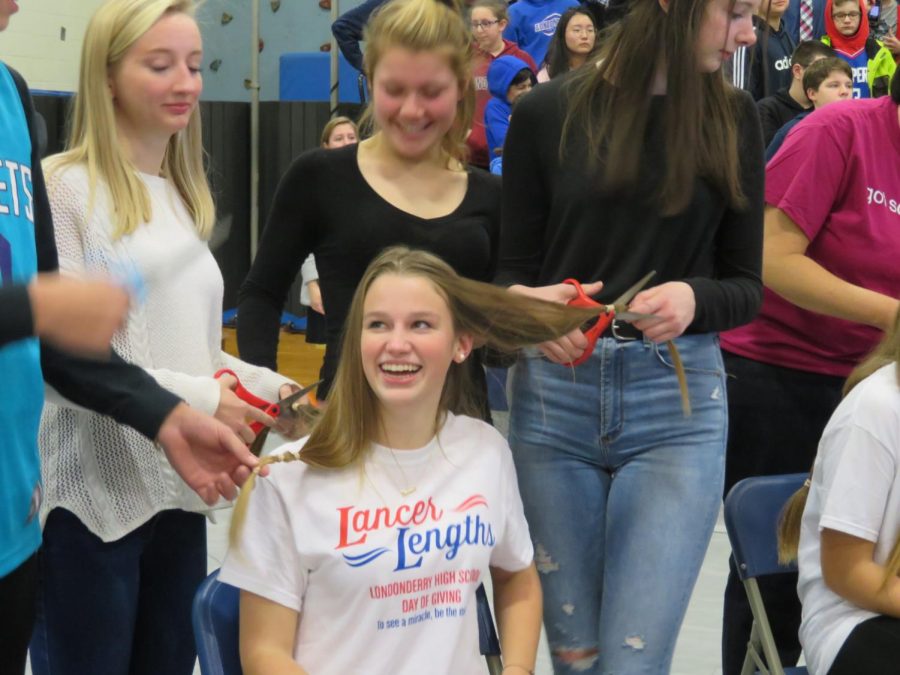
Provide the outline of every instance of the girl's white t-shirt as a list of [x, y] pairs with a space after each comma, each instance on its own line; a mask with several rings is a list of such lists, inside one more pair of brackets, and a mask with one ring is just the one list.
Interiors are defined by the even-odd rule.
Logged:
[[[484, 673], [485, 665], [479, 651], [475, 591], [493, 566], [513, 572], [526, 568], [534, 559], [509, 447], [501, 435], [486, 423], [469, 417], [449, 415], [437, 437], [423, 449], [395, 451], [374, 444], [363, 464], [333, 470], [315, 469], [299, 461], [274, 464], [269, 478], [257, 478], [238, 549], [229, 551], [219, 579], [301, 613], [294, 648], [294, 659], [306, 670], [317, 675], [456, 673]], [[302, 448], [302, 441], [284, 446], [273, 454]], [[404, 497], [400, 492], [414, 485], [415, 490]]]
[[798, 591], [802, 604], [802, 620], [800, 636], [810, 673], [827, 673], [844, 642], [858, 624], [877, 615], [855, 605], [834, 593], [824, 582], [821, 565], [821, 529], [826, 528], [848, 534], [875, 543], [875, 561], [884, 565], [900, 533], [900, 391], [898, 387], [896, 364], [891, 364], [880, 369], [855, 387], [839, 406], [826, 427], [818, 449], [808, 500], [802, 518], [799, 554], [799, 576]]

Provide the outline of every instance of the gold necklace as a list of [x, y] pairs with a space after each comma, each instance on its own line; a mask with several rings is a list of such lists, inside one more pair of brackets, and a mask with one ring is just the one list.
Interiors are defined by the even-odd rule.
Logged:
[[400, 463], [395, 450], [389, 445], [385, 445], [389, 453], [403, 480], [405, 487], [398, 486], [392, 477], [388, 476], [394, 488], [399, 492], [402, 497], [406, 497], [417, 491], [417, 484], [424, 475], [431, 461], [433, 447], [429, 447], [424, 469], [421, 470], [415, 484], [410, 481], [407, 474]]

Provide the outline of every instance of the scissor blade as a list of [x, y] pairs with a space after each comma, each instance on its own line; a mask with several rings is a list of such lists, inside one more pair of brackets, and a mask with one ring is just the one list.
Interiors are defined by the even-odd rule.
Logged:
[[292, 407], [297, 401], [320, 385], [324, 381], [320, 379], [320, 380], [300, 389], [299, 390], [276, 402], [279, 407], [279, 418], [289, 414], [293, 414], [296, 412]]
[[615, 306], [623, 305], [627, 305], [632, 299], [650, 280], [657, 273], [653, 269], [627, 290], [612, 303], [611, 304]]
[[646, 314], [627, 311], [618, 312], [618, 310], [615, 315], [615, 319], [619, 321], [632, 322], [647, 319], [659, 319], [660, 317], [654, 314]]
[[250, 446], [250, 451], [254, 456], [259, 457], [265, 445], [270, 429], [269, 427], [263, 427], [256, 436], [253, 442]]

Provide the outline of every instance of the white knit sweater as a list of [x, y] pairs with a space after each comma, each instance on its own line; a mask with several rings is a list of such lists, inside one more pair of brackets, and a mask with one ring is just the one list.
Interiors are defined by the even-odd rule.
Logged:
[[[289, 381], [267, 369], [248, 364], [221, 352], [222, 275], [205, 242], [199, 239], [191, 219], [172, 183], [163, 178], [141, 174], [152, 200], [152, 218], [132, 234], [113, 241], [107, 192], [98, 187], [89, 218], [87, 170], [79, 166], [65, 169], [48, 178], [47, 186], [51, 204], [61, 271], [76, 275], [94, 272], [116, 275], [136, 267], [146, 282], [146, 299], [133, 302], [126, 324], [113, 338], [113, 348], [126, 360], [144, 367], [158, 382], [197, 409], [213, 415], [219, 403], [219, 387], [212, 375], [220, 368], [231, 368], [249, 390], [268, 400], [276, 400], [279, 386]], [[39, 437], [44, 489], [42, 519], [54, 508], [62, 507], [72, 512], [103, 541], [114, 541], [143, 524], [158, 511], [175, 508], [202, 512], [206, 505], [177, 477], [159, 447], [133, 430], [102, 416], [68, 405], [57, 396], [45, 405]]]

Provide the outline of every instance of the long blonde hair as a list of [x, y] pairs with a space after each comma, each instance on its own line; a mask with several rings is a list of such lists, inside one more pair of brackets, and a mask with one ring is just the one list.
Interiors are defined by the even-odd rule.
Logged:
[[[46, 169], [49, 174], [66, 166], [84, 164], [87, 170], [92, 204], [98, 182], [102, 180], [108, 191], [110, 208], [114, 209], [114, 238], [129, 234], [152, 218], [150, 196], [135, 167], [125, 154], [118, 136], [113, 102], [108, 86], [108, 77], [132, 46], [162, 17], [171, 13], [181, 13], [194, 17], [195, 0], [107, 0], [95, 13], [88, 24], [82, 48], [78, 88], [75, 97], [66, 151], [47, 160]], [[168, 143], [161, 171], [176, 187], [202, 238], [208, 237], [214, 225], [215, 210], [203, 163], [200, 113], [198, 105], [193, 112], [186, 128], [174, 134]]]
[[[893, 325], [879, 344], [849, 375], [843, 389], [844, 396], [848, 395], [858, 384], [886, 365], [895, 364], [897, 382], [900, 387], [900, 311]], [[797, 560], [802, 514], [808, 497], [810, 486], [810, 479], [789, 499], [785, 506], [778, 527], [778, 547], [779, 561], [785, 564]], [[892, 578], [900, 573], [900, 537], [897, 538], [885, 566], [884, 585]]]
[[[261, 464], [298, 460], [318, 468], [331, 469], [345, 467], [360, 460], [376, 435], [379, 422], [378, 400], [368, 383], [363, 368], [361, 353], [361, 339], [365, 298], [373, 282], [385, 274], [419, 277], [428, 280], [446, 301], [453, 319], [456, 333], [471, 335], [477, 345], [484, 345], [501, 352], [512, 352], [522, 347], [557, 338], [602, 312], [603, 308], [580, 309], [518, 295], [499, 287], [459, 277], [446, 262], [431, 254], [402, 247], [394, 247], [386, 250], [373, 260], [357, 287], [346, 320], [338, 368], [325, 410], [314, 426], [308, 440], [300, 452], [262, 458]], [[434, 423], [436, 432], [440, 427], [446, 412], [479, 416], [480, 410], [472, 395], [473, 387], [466, 365], [453, 362], [449, 368]], [[257, 470], [243, 488], [232, 519], [231, 542], [237, 542]]]
[[[458, 10], [435, 0], [390, 0], [373, 14], [365, 30], [366, 47], [364, 57], [365, 74], [371, 86], [377, 65], [387, 50], [398, 47], [414, 52], [436, 52], [446, 57], [450, 67], [457, 79], [461, 95], [453, 125], [442, 140], [441, 147], [450, 160], [465, 164], [467, 157], [466, 138], [472, 125], [475, 103], [474, 82], [471, 73], [472, 45], [471, 36]], [[376, 129], [371, 104], [361, 117], [361, 127], [366, 131]]]

